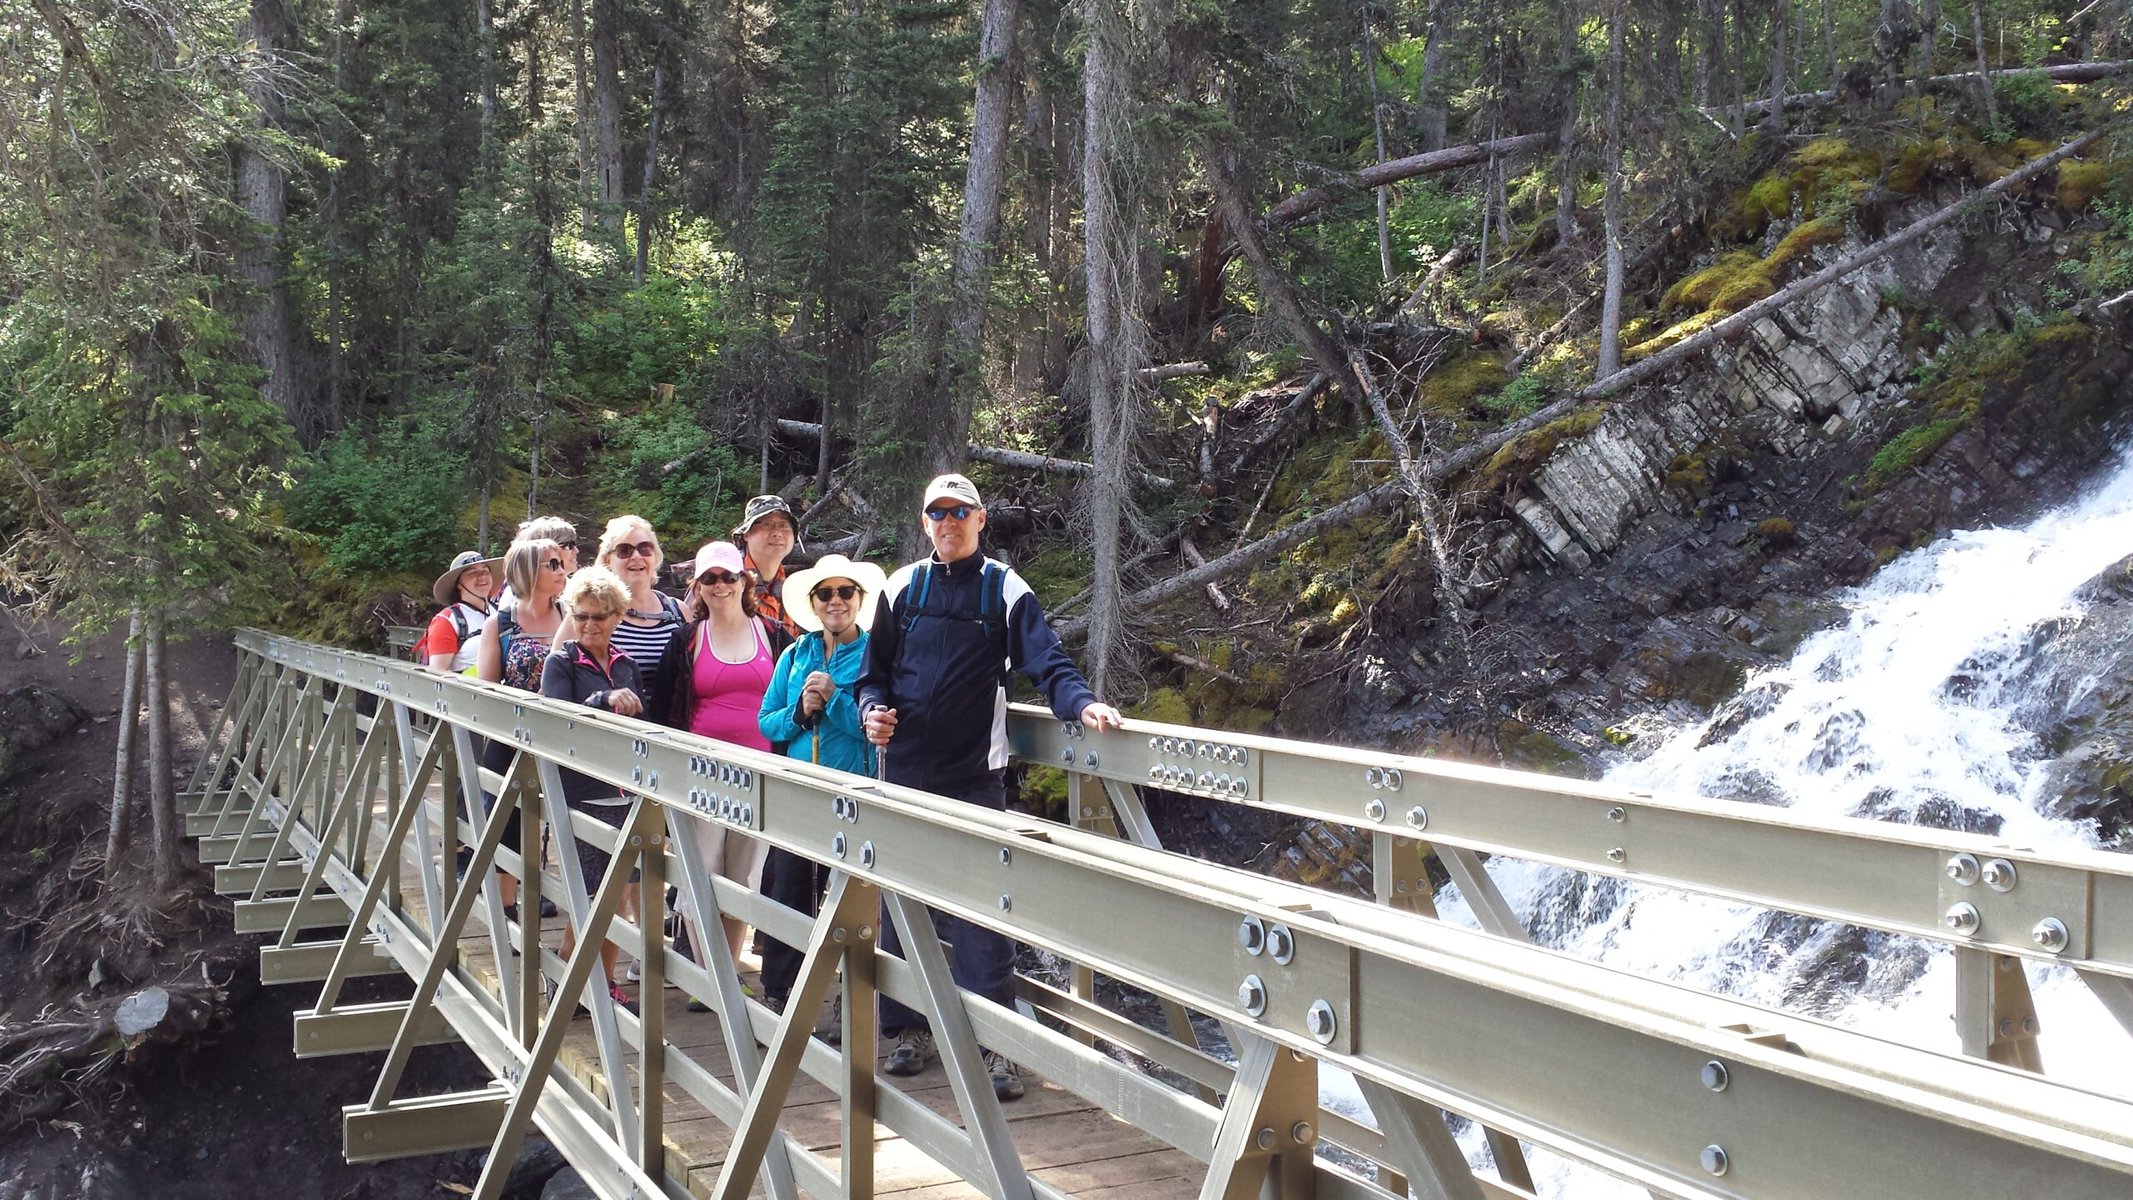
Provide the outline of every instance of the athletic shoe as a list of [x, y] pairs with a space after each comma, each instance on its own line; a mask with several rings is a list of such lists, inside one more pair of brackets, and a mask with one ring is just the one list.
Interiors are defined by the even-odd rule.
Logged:
[[634, 1015], [638, 1012], [635, 999], [621, 985], [611, 984], [608, 993], [612, 1001], [619, 1007]]
[[693, 1013], [707, 1013], [712, 1010], [707, 1003], [691, 994], [684, 1003], [685, 1011]]
[[894, 1076], [911, 1076], [920, 1073], [935, 1055], [935, 1040], [929, 1029], [912, 1028], [902, 1031], [881, 1069], [886, 1074]]
[[1016, 1065], [1010, 1060], [987, 1048], [982, 1054], [996, 1097], [1003, 1102], [1016, 1100], [1025, 1096], [1025, 1088]]
[[642, 981], [642, 965], [640, 961], [632, 960], [624, 973], [624, 981], [633, 983]]
[[553, 901], [544, 897], [540, 902], [539, 909], [541, 917], [545, 919], [553, 918], [559, 915], [559, 910]]

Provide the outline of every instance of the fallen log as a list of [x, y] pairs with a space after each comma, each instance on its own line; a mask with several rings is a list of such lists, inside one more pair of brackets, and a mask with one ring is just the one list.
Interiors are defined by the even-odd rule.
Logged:
[[[1003, 448], [971, 444], [967, 450], [972, 460], [1018, 469], [1036, 470], [1085, 478], [1095, 476], [1095, 468], [1087, 463]], [[780, 432], [793, 436], [821, 439], [823, 427], [818, 423], [781, 418], [774, 423]], [[1167, 490], [1177, 488], [1176, 480], [1144, 472], [1135, 475], [1144, 486]]]
[[1479, 143], [1441, 149], [1379, 163], [1351, 173], [1343, 173], [1281, 201], [1266, 211], [1261, 222], [1274, 229], [1349, 194], [1405, 180], [1482, 163], [1494, 158], [1510, 158], [1543, 152], [1556, 146], [1559, 137], [1553, 131], [1512, 136]]
[[[1204, 589], [1209, 601], [1217, 611], [1225, 614], [1232, 610], [1233, 604], [1216, 582], [1209, 582]], [[1207, 560], [1189, 536], [1185, 536], [1180, 539], [1180, 552], [1183, 559], [1193, 567], [1201, 567], [1206, 565]]]
[[1135, 377], [1138, 382], [1147, 383], [1161, 382], [1169, 379], [1209, 374], [1211, 368], [1208, 363], [1196, 360], [1141, 368], [1135, 371]]
[[[2050, 81], [2072, 83], [2093, 82], [2133, 72], [2133, 60], [2110, 60], [2064, 64], [2050, 67], [2008, 68], [1988, 72], [1992, 79], [2040, 72]], [[1834, 103], [1843, 95], [1838, 90], [1787, 94], [1783, 101], [1788, 108], [1814, 107]], [[1956, 86], [1975, 85], [1979, 73], [1973, 70], [1952, 74], [1930, 76], [1922, 82], [1927, 86]], [[1768, 98], [1740, 105], [1741, 115], [1765, 115], [1771, 111], [1771, 102]], [[1733, 117], [1735, 109], [1729, 105], [1708, 107], [1699, 111], [1714, 120]]]

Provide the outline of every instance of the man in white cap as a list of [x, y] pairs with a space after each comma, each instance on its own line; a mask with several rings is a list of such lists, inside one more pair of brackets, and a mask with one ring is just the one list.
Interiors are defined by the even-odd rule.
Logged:
[[[923, 494], [924, 527], [935, 553], [891, 575], [871, 630], [858, 690], [863, 729], [883, 757], [885, 779], [1003, 811], [1007, 756], [1005, 687], [1009, 668], [1021, 671], [1043, 693], [1055, 717], [1097, 729], [1119, 726], [1121, 714], [1094, 694], [1053, 633], [1030, 586], [1010, 567], [978, 551], [987, 516], [976, 485], [958, 473], [934, 478]], [[1011, 939], [952, 917], [941, 920], [953, 942], [951, 969], [957, 985], [1011, 1009], [1014, 1003]], [[882, 1070], [893, 1075], [917, 1074], [934, 1054], [933, 1040], [923, 1015], [885, 997], [880, 1029], [897, 1041]], [[984, 1055], [996, 1094], [1005, 1101], [1025, 1093], [1015, 1064], [988, 1049]], [[884, 947], [897, 951], [895, 930], [884, 926]]]

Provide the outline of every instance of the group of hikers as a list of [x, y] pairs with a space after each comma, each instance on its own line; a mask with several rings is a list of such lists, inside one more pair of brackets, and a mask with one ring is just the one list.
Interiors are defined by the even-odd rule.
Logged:
[[[440, 606], [415, 648], [418, 663], [724, 741], [918, 788], [999, 811], [1005, 809], [1006, 685], [1012, 669], [1034, 682], [1056, 717], [1098, 729], [1119, 725], [1119, 711], [1098, 700], [1051, 630], [1031, 588], [1011, 567], [980, 552], [987, 514], [977, 487], [961, 474], [944, 474], [924, 489], [921, 516], [933, 553], [894, 572], [831, 552], [799, 570], [788, 559], [803, 551], [798, 520], [783, 497], [751, 498], [731, 536], [699, 548], [680, 600], [656, 588], [664, 558], [657, 534], [642, 517], [627, 514], [608, 521], [590, 565], [581, 566], [576, 528], [558, 516], [527, 521], [501, 558], [460, 553], [432, 587]], [[792, 909], [815, 914], [827, 879], [820, 865], [706, 819], [690, 825], [707, 868]], [[1011, 1009], [1013, 941], [984, 927], [943, 915], [940, 920], [957, 986]], [[885, 996], [878, 1023], [891, 1048], [881, 1070], [892, 1075], [917, 1075], [936, 1055], [926, 1016]], [[801, 951], [764, 936], [761, 943], [761, 1001], [782, 1013], [802, 964]], [[564, 795], [570, 809], [619, 827], [631, 799], [611, 786], [565, 770]], [[995, 1093], [1005, 1101], [1025, 1094], [1015, 1063], [987, 1048], [984, 1057]], [[584, 838], [575, 840], [588, 889], [604, 875], [610, 856]], [[600, 949], [613, 1000], [635, 1010], [616, 973], [617, 949], [609, 942]], [[509, 768], [513, 746], [492, 741], [482, 761], [493, 772]], [[737, 961], [748, 929], [729, 917], [721, 933]], [[675, 949], [694, 959], [687, 920], [675, 922]], [[499, 880], [507, 913], [516, 916], [517, 880]], [[901, 951], [893, 924], [883, 921], [883, 947]], [[505, 845], [521, 845], [517, 828], [505, 829]], [[573, 949], [575, 930], [565, 926], [565, 954]], [[641, 901], [627, 893], [624, 909], [634, 914]]]

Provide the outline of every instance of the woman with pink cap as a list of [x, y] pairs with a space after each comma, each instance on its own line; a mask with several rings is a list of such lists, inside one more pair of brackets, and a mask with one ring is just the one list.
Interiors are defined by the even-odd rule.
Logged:
[[[674, 728], [766, 752], [774, 749], [759, 727], [757, 717], [781, 650], [790, 639], [781, 628], [759, 617], [740, 549], [728, 541], [707, 543], [697, 554], [685, 606], [690, 620], [668, 642], [657, 672], [658, 688], [650, 713], [653, 720]], [[692, 827], [707, 868], [754, 891], [758, 886], [765, 844], [710, 821], [695, 821]], [[724, 932], [735, 959], [739, 958], [748, 926], [727, 917]]]

